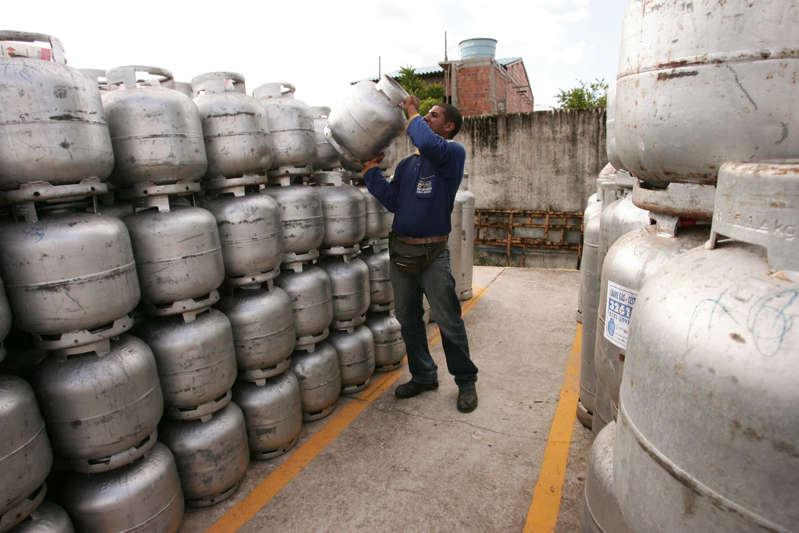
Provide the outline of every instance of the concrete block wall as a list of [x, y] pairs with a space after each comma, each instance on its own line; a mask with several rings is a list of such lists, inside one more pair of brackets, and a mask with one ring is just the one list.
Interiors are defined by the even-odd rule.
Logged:
[[[513, 114], [473, 116], [465, 117], [461, 131], [456, 138], [467, 150], [466, 169], [470, 176], [470, 186], [476, 197], [476, 208], [581, 211], [590, 195], [596, 190], [596, 175], [607, 162], [606, 148], [605, 109], [588, 110], [560, 110]], [[414, 151], [407, 135], [403, 134], [394, 141], [387, 151], [387, 158], [392, 168], [402, 158]]]

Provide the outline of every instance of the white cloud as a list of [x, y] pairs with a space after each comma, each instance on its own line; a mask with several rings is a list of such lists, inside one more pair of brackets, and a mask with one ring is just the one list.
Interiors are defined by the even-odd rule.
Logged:
[[[618, 24], [611, 28], [601, 44], [594, 41], [603, 29], [589, 33], [599, 15], [621, 18], [625, 0], [536, 0], [524, 3], [508, 0], [441, 0], [411, 6], [388, 0], [340, 0], [336, 2], [312, 2], [300, 0], [257, 4], [236, 0], [191, 3], [139, 0], [124, 12], [111, 10], [111, 4], [94, 0], [75, 5], [53, 0], [39, 0], [35, 13], [19, 1], [4, 6], [3, 25], [8, 28], [51, 33], [63, 40], [71, 66], [105, 68], [126, 64], [151, 64], [171, 69], [180, 82], [210, 70], [230, 70], [244, 73], [249, 90], [264, 82], [289, 81], [297, 85], [297, 96], [312, 105], [333, 105], [354, 80], [376, 75], [380, 56], [384, 73], [408, 65], [419, 67], [435, 65], [444, 57], [444, 32], [447, 32], [449, 58], [459, 58], [458, 41], [476, 36], [497, 38], [497, 57], [522, 56], [532, 81], [537, 103], [552, 102], [555, 89], [573, 85], [575, 79], [609, 78], [614, 72], [598, 72], [598, 61], [585, 58], [609, 43], [618, 43]], [[615, 66], [618, 44], [610, 50], [609, 64]]]

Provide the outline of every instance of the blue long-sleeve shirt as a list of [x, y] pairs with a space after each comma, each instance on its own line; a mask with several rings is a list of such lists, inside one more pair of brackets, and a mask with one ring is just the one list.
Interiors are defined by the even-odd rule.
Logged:
[[393, 180], [389, 183], [383, 176], [379, 167], [370, 168], [363, 173], [367, 188], [387, 209], [395, 214], [392, 229], [395, 234], [408, 237], [429, 237], [449, 234], [451, 230], [450, 219], [456, 193], [463, 177], [466, 153], [462, 145], [454, 141], [449, 141], [434, 133], [421, 116], [417, 115], [409, 120], [407, 133], [418, 150], [417, 154], [406, 157], [397, 165]]

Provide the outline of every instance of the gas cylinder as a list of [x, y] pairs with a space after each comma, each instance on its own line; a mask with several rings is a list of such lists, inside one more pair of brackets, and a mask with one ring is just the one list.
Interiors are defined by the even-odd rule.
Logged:
[[401, 326], [398, 320], [390, 313], [369, 313], [365, 324], [372, 331], [375, 345], [375, 371], [379, 372], [383, 372], [399, 368], [405, 355], [405, 345], [401, 333]]
[[6, 350], [3, 342], [10, 330], [12, 325], [12, 316], [6, 295], [2, 279], [0, 279], [0, 362], [2, 362], [6, 355]]
[[74, 211], [65, 206], [56, 206], [51, 209], [39, 209], [37, 222], [0, 223], [0, 268], [16, 323], [21, 329], [35, 334], [38, 343], [48, 350], [82, 345], [122, 333], [133, 325], [127, 316], [139, 303], [140, 291], [130, 238], [124, 224], [118, 218]]
[[359, 248], [358, 244], [364, 237], [366, 233], [366, 200], [358, 189], [343, 181], [343, 173], [339, 171], [316, 172], [313, 177], [315, 183], [319, 185], [317, 192], [321, 203], [324, 220], [324, 236], [321, 246], [321, 253], [328, 255], [342, 255], [356, 253]]
[[460, 189], [456, 194], [456, 202], [461, 203], [462, 217], [461, 230], [459, 278], [456, 279], [456, 289], [460, 300], [469, 300], [473, 295], [472, 283], [473, 279], [474, 251], [474, 240], [476, 236], [475, 219], [475, 197], [469, 187], [469, 176], [465, 173], [462, 180]]
[[311, 187], [295, 184], [295, 185], [268, 187], [262, 191], [276, 200], [280, 208], [280, 215], [282, 227], [282, 233], [283, 262], [290, 263], [312, 260], [319, 256], [319, 248], [324, 238], [325, 232], [324, 217], [320, 200], [317, 190]]
[[451, 274], [455, 283], [455, 288], [456, 296], [463, 288], [462, 286], [464, 278], [461, 271], [462, 267], [461, 254], [463, 223], [463, 214], [464, 196], [458, 197], [457, 192], [450, 217], [451, 229], [448, 237], [447, 248], [449, 249]]
[[129, 465], [107, 472], [95, 474], [69, 474], [65, 480], [62, 492], [62, 503], [72, 519], [77, 531], [143, 533], [174, 533], [179, 529], [184, 513], [184, 501], [174, 457], [167, 447], [158, 442], [149, 454]]
[[799, 448], [798, 383], [799, 330], [794, 325], [799, 309], [799, 255], [795, 240], [799, 219], [799, 161], [725, 162], [719, 171], [710, 239], [707, 244], [677, 255], [646, 280], [639, 293], [631, 324], [620, 394], [613, 462], [613, 476], [620, 509], [632, 530], [653, 532], [702, 531], [710, 532], [791, 531], [799, 524], [799, 496], [797, 452]]
[[337, 329], [347, 329], [363, 324], [370, 302], [370, 279], [369, 267], [360, 259], [356, 257], [343, 256], [323, 260], [318, 264], [327, 274], [330, 280], [331, 288], [333, 315], [332, 328]]
[[61, 42], [51, 35], [4, 30], [0, 32], [0, 43], [44, 43], [38, 57], [0, 56], [0, 170], [0, 200], [10, 203], [60, 197], [52, 187], [75, 186], [83, 180], [86, 185], [77, 187], [87, 193], [91, 190], [90, 178], [94, 178], [96, 184], [108, 177], [115, 165], [108, 125], [104, 114], [97, 83], [76, 69], [67, 66]]
[[295, 321], [291, 299], [288, 293], [279, 287], [268, 288], [257, 285], [245, 286], [226, 291], [217, 307], [228, 316], [232, 325], [234, 343], [240, 379], [248, 381], [262, 380], [283, 373], [289, 368], [291, 354], [296, 344]]
[[308, 105], [294, 97], [295, 88], [291, 83], [277, 82], [260, 85], [253, 92], [253, 96], [263, 104], [271, 133], [273, 152], [272, 169], [269, 174], [278, 175], [311, 175], [315, 153], [316, 141], [313, 116]]
[[104, 472], [133, 462], [155, 445], [157, 425], [163, 413], [163, 401], [155, 359], [151, 350], [143, 341], [130, 335], [123, 335], [111, 341], [104, 341], [91, 347], [94, 351], [81, 353], [58, 353], [43, 361], [34, 373], [34, 384], [55, 452], [68, 461], [69, 468], [77, 472], [89, 473]]
[[103, 94], [103, 105], [111, 134], [116, 160], [111, 180], [119, 188], [135, 188], [137, 195], [148, 194], [138, 189], [198, 180], [206, 173], [207, 163], [201, 118], [197, 107], [188, 96], [174, 89], [174, 80], [171, 72], [162, 68], [146, 66], [124, 66], [110, 69], [107, 73], [108, 84], [115, 88]]
[[799, 85], [795, 82], [799, 76], [799, 5], [795, 1], [758, 3], [739, 1], [719, 3], [713, 0], [652, 2], [635, 0], [628, 3], [624, 18], [615, 97], [615, 128], [616, 148], [623, 168], [653, 186], [662, 187], [673, 181], [714, 185], [720, 165], [725, 161], [796, 157], [799, 140]]
[[279, 274], [283, 251], [280, 209], [277, 203], [271, 196], [248, 190], [243, 186], [219, 190], [214, 194], [208, 194], [202, 205], [212, 213], [216, 219], [222, 250], [226, 278], [229, 285], [236, 285], [260, 283], [273, 279]]
[[342, 394], [352, 394], [364, 390], [368, 385], [375, 368], [375, 348], [373, 335], [367, 326], [363, 325], [356, 328], [343, 331], [336, 331], [331, 334], [327, 341], [334, 347], [338, 355], [340, 367], [342, 390]]
[[370, 301], [369, 308], [370, 311], [387, 311], [393, 308], [394, 302], [394, 295], [393, 288], [390, 277], [390, 259], [388, 249], [384, 249], [376, 244], [371, 247], [372, 253], [364, 255], [363, 260], [366, 264], [369, 270]]
[[155, 319], [138, 326], [136, 332], [152, 349], [157, 364], [159, 377], [164, 399], [164, 414], [168, 419], [191, 420], [204, 417], [224, 407], [232, 398], [230, 390], [234, 383], [237, 375], [236, 357], [231, 324], [226, 315], [213, 308], [199, 312]]
[[313, 118], [315, 138], [316, 143], [315, 146], [313, 165], [314, 170], [329, 170], [339, 167], [338, 154], [326, 138], [324, 131], [328, 124], [328, 117], [330, 112], [330, 108], [325, 106], [315, 106], [310, 108], [311, 114]]
[[[630, 319], [634, 311], [638, 292], [648, 277], [674, 256], [701, 245], [708, 239], [710, 232], [709, 220], [712, 216], [715, 188], [707, 185], [672, 183], [665, 189], [646, 191], [636, 179], [632, 201], [646, 207], [655, 223], [627, 233], [618, 238], [608, 251], [602, 269], [594, 351], [594, 365], [596, 380], [596, 397], [592, 430], [596, 434], [610, 421], [615, 419], [618, 406], [618, 394], [626, 353]], [[647, 197], [644, 202], [636, 196]]]
[[136, 261], [143, 299], [150, 313], [156, 316], [166, 316], [205, 308], [219, 300], [219, 296], [216, 290], [224, 280], [225, 272], [220, 240], [215, 216], [205, 209], [175, 205], [166, 196], [147, 198], [148, 203], [135, 214], [124, 219], [129, 230]]
[[161, 426], [161, 438], [174, 455], [187, 505], [194, 507], [203, 507], [213, 505], [231, 496], [235, 491], [245, 474], [249, 465], [249, 452], [245, 422], [242, 411], [234, 402], [230, 402], [226, 407], [207, 418], [188, 421], [164, 421]]
[[206, 179], [212, 181], [227, 178], [237, 178], [247, 174], [258, 174], [265, 175], [272, 163], [272, 152], [269, 128], [263, 106], [256, 98], [246, 94], [245, 81], [241, 74], [230, 72], [212, 72], [193, 77], [191, 84], [194, 94], [194, 101], [201, 117], [208, 164]]
[[359, 161], [371, 159], [381, 152], [403, 131], [406, 122], [404, 114], [399, 105], [409, 95], [400, 84], [384, 74], [377, 83], [365, 79], [352, 85], [342, 100], [332, 108], [328, 120], [328, 126], [326, 133], [328, 140], [338, 152], [348, 159]]
[[607, 532], [622, 533], [631, 533], [620, 511], [614, 488], [613, 471], [613, 455], [616, 433], [616, 425], [614, 421], [610, 421], [597, 435], [592, 443], [588, 463], [588, 471], [585, 484], [581, 533], [603, 533]]
[[341, 372], [337, 352], [328, 342], [322, 342], [315, 345], [315, 350], [311, 351], [301, 350], [295, 351], [292, 357], [292, 371], [299, 379], [303, 413], [303, 420], [311, 421], [323, 418], [332, 413], [341, 392]]
[[24, 519], [40, 504], [45, 494], [44, 484], [53, 463], [53, 457], [44, 422], [40, 413], [32, 387], [22, 379], [12, 376], [0, 374], [0, 424], [3, 428], [4, 436], [0, 441], [0, 470], [3, 474], [0, 478], [0, 530], [5, 531]]
[[234, 388], [234, 399], [243, 411], [246, 423], [250, 449], [252, 458], [261, 460], [274, 458], [286, 453], [297, 443], [302, 425], [302, 402], [299, 382], [294, 372], [286, 372], [280, 375], [256, 382], [239, 381]]
[[34, 510], [28, 517], [8, 533], [74, 533], [72, 522], [65, 510], [61, 507], [49, 501], [45, 501]]
[[310, 346], [325, 339], [329, 333], [329, 327], [334, 318], [333, 309], [331, 280], [326, 271], [317, 266], [306, 266], [300, 271], [284, 270], [276, 280], [276, 284], [288, 294], [291, 300], [295, 324], [295, 333], [297, 341], [296, 347]]

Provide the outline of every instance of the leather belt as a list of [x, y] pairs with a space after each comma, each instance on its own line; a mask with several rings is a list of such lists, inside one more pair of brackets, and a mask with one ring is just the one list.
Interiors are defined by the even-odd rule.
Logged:
[[427, 244], [444, 242], [448, 241], [449, 237], [448, 235], [435, 236], [429, 237], [418, 238], [401, 236], [395, 235], [395, 238], [399, 241], [408, 244], [420, 245], [421, 244]]

